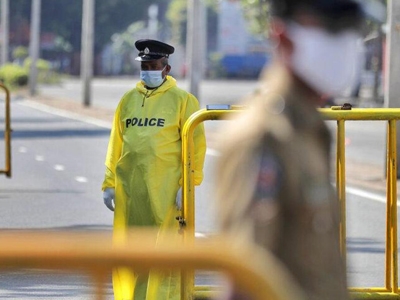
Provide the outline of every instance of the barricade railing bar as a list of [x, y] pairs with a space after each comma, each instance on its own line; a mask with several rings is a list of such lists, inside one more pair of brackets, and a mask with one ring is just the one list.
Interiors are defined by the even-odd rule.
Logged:
[[5, 167], [4, 169], [0, 169], [0, 174], [5, 174], [7, 178], [8, 177], [11, 177], [11, 128], [10, 107], [10, 94], [9, 90], [6, 86], [1, 83], [0, 84], [0, 89], [4, 90], [5, 94], [5, 128], [4, 132], [5, 150]]
[[[272, 254], [262, 253], [264, 265], [260, 267], [257, 251], [252, 245], [243, 245], [233, 248], [231, 239], [222, 236], [198, 241], [193, 245], [186, 245], [181, 238], [181, 244], [176, 238], [177, 232], [164, 232], [162, 246], [155, 242], [158, 231], [141, 229], [129, 231], [123, 243], [115, 243], [110, 232], [27, 231], [0, 231], [0, 238], [2, 242], [0, 249], [0, 272], [6, 273], [18, 269], [30, 269], [30, 274], [44, 270], [53, 270], [75, 272], [88, 275], [93, 279], [95, 285], [93, 294], [96, 300], [104, 300], [106, 296], [106, 288], [113, 268], [122, 266], [131, 268], [137, 272], [147, 272], [153, 270], [209, 270], [221, 272], [241, 290], [247, 292], [251, 299], [260, 300], [270, 299], [281, 300], [289, 299], [298, 300], [305, 300], [300, 290], [280, 263], [275, 260]], [[253, 260], [243, 260], [242, 258], [251, 256]], [[191, 295], [188, 299], [196, 299]], [[265, 269], [269, 270], [266, 274]]]
[[[207, 107], [191, 115], [184, 125], [182, 132], [182, 151], [183, 173], [182, 196], [182, 214], [180, 217], [180, 221], [183, 231], [185, 244], [189, 245], [193, 245], [195, 238], [195, 198], [194, 175], [194, 147], [193, 136], [195, 128], [201, 123], [207, 120], [220, 120], [229, 119], [233, 114], [242, 112], [245, 107], [236, 105], [218, 105], [207, 105]], [[182, 295], [181, 299], [191, 299], [189, 297], [194, 294], [196, 295], [212, 290], [210, 287], [204, 286], [195, 288], [194, 283], [194, 272], [182, 272], [182, 284], [181, 289]]]
[[[337, 121], [336, 142], [336, 188], [341, 211], [340, 234], [342, 255], [346, 258], [346, 209], [345, 136], [345, 121], [387, 121], [387, 168], [386, 172], [387, 186], [386, 231], [385, 276], [385, 287], [350, 288], [354, 299], [400, 299], [398, 288], [398, 256], [397, 233], [397, 158], [396, 123], [400, 118], [400, 109], [384, 108], [353, 108], [347, 105], [318, 109], [325, 120]], [[191, 245], [194, 241], [195, 225], [194, 197], [193, 158], [193, 133], [196, 126], [206, 120], [218, 120], [229, 119], [231, 115], [242, 111], [245, 107], [230, 105], [219, 105], [206, 107], [191, 116], [185, 124], [183, 131], [183, 207], [181, 221], [185, 226], [184, 234], [186, 242]], [[182, 290], [189, 296], [194, 290], [198, 293], [199, 289], [194, 288], [194, 274], [184, 274], [182, 282]], [[207, 286], [201, 289], [208, 290]]]
[[[282, 266], [266, 253], [264, 258], [271, 272], [265, 273], [265, 269], [256, 258], [257, 251], [253, 248], [232, 249], [233, 241], [221, 236], [216, 240], [209, 238], [204, 241], [195, 240], [195, 201], [193, 160], [194, 156], [193, 134], [196, 126], [206, 120], [220, 120], [231, 119], [233, 114], [241, 113], [245, 107], [229, 105], [210, 106], [193, 114], [185, 124], [182, 132], [183, 188], [182, 212], [178, 219], [181, 225], [182, 244], [176, 242], [176, 238], [170, 238], [174, 242], [162, 244], [162, 247], [154, 246], [154, 236], [145, 230], [132, 232], [123, 244], [113, 244], [111, 234], [100, 236], [93, 233], [41, 232], [0, 231], [0, 270], [6, 271], [11, 269], [20, 268], [76, 270], [83, 270], [92, 276], [96, 284], [96, 300], [104, 299], [104, 286], [113, 268], [120, 266], [132, 267], [133, 270], [146, 271], [151, 269], [170, 270], [182, 270], [182, 299], [193, 299], [202, 294], [215, 294], [215, 287], [194, 287], [194, 270], [212, 270], [224, 272], [239, 286], [250, 293], [256, 299], [301, 299], [302, 295]], [[387, 121], [387, 178], [386, 235], [385, 270], [385, 287], [350, 288], [354, 299], [400, 299], [398, 288], [397, 204], [397, 158], [396, 123], [400, 118], [400, 109], [359, 109], [343, 110], [340, 106], [329, 109], [319, 109], [324, 119], [337, 122], [336, 169], [336, 187], [341, 209], [341, 224], [340, 231], [342, 254], [346, 257], [346, 226], [345, 125], [346, 121]], [[250, 256], [250, 260], [242, 259]], [[140, 247], [136, 246], [140, 240]]]

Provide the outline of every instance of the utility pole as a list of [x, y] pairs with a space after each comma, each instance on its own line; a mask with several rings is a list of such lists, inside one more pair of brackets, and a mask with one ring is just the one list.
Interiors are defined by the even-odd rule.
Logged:
[[34, 96], [36, 94], [37, 76], [37, 61], [39, 56], [40, 44], [40, 24], [41, 4], [41, 0], [32, 0], [31, 22], [30, 37], [30, 46], [29, 53], [31, 61], [29, 76], [29, 91], [31, 96]]
[[188, 20], [187, 25], [187, 45], [186, 52], [187, 72], [189, 79], [189, 92], [196, 96], [200, 100], [199, 86], [202, 78], [204, 66], [204, 46], [205, 40], [202, 33], [206, 24], [203, 19], [204, 15], [204, 10], [202, 0], [188, 0], [187, 9], [188, 14], [187, 16]]
[[153, 39], [157, 39], [158, 23], [158, 6], [155, 4], [153, 4], [149, 6], [148, 11], [149, 22], [148, 23], [148, 33], [149, 37]]
[[[396, 0], [389, 0], [387, 3], [388, 14], [387, 12], [387, 21], [388, 29], [386, 41], [386, 46], [385, 79], [385, 107], [394, 108], [400, 108], [400, 58], [398, 54], [400, 46], [400, 1]], [[400, 178], [399, 173], [399, 157], [400, 153], [399, 149], [400, 139], [400, 127], [398, 121], [396, 126], [397, 132], [397, 178]]]
[[8, 61], [9, 41], [9, 0], [2, 0], [1, 7], [1, 17], [2, 37], [2, 46], [1, 61], [1, 65], [5, 65]]
[[84, 106], [91, 106], [91, 82], [93, 75], [93, 64], [94, 42], [94, 12], [95, 4], [94, 0], [83, 0], [82, 34], [81, 65], [82, 92], [83, 102]]
[[396, 0], [389, 0], [387, 6], [388, 4], [388, 19], [387, 21], [388, 29], [386, 41], [386, 61], [385, 65], [386, 69], [385, 76], [385, 106], [391, 108], [400, 108], [400, 56], [398, 55], [400, 47], [400, 1]]

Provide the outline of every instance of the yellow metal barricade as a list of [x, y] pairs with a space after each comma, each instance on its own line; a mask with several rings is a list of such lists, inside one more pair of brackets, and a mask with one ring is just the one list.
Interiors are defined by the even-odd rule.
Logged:
[[[351, 109], [345, 107], [334, 107], [327, 109], [319, 109], [325, 120], [337, 120], [336, 169], [336, 186], [341, 212], [340, 234], [341, 240], [341, 250], [344, 257], [346, 257], [346, 193], [345, 170], [345, 121], [355, 121], [376, 120], [388, 122], [387, 150], [387, 198], [386, 231], [385, 278], [385, 287], [357, 288], [350, 288], [354, 299], [400, 299], [398, 288], [398, 259], [397, 230], [397, 176], [396, 121], [400, 120], [400, 109], [386, 109], [382, 108], [370, 109]], [[188, 245], [193, 244], [195, 231], [194, 191], [193, 149], [193, 133], [196, 126], [206, 120], [218, 120], [228, 118], [229, 114], [240, 112], [244, 108], [239, 106], [222, 105], [216, 109], [212, 107], [198, 111], [189, 118], [183, 129], [183, 189], [183, 205], [181, 222], [185, 227], [185, 240]], [[191, 295], [193, 292], [198, 295], [212, 289], [204, 286], [200, 288], [194, 287], [194, 273], [185, 273], [183, 277], [182, 286], [183, 296]]]
[[[143, 271], [155, 268], [160, 270], [173, 269], [183, 271], [182, 289], [183, 299], [193, 299], [204, 293], [216, 293], [210, 287], [194, 288], [194, 270], [208, 270], [221, 271], [229, 275], [237, 285], [246, 290], [256, 299], [301, 299], [301, 292], [293, 283], [282, 267], [269, 254], [263, 254], [271, 272], [264, 274], [265, 266], [258, 265], [259, 260], [255, 259], [257, 251], [253, 248], [232, 249], [230, 240], [217, 240], [195, 241], [195, 224], [193, 150], [193, 133], [196, 126], [206, 120], [228, 119], [230, 115], [241, 112], [244, 107], [234, 106], [214, 106], [209, 109], [201, 110], [190, 117], [183, 127], [183, 192], [182, 215], [178, 217], [182, 226], [183, 241], [182, 245], [176, 243], [175, 238], [173, 243], [155, 247], [153, 235], [146, 233], [135, 233], [122, 245], [112, 245], [111, 234], [105, 236], [71, 234], [56, 232], [28, 233], [0, 232], [0, 269], [7, 270], [14, 268], [33, 268], [86, 270], [97, 282], [97, 299], [104, 299], [104, 284], [108, 277], [112, 268], [119, 266], [131, 267], [136, 270]], [[387, 153], [387, 189], [385, 286], [380, 288], [351, 288], [354, 299], [400, 299], [398, 288], [397, 202], [397, 178], [396, 123], [400, 118], [400, 109], [362, 109], [342, 110], [338, 109], [320, 109], [325, 120], [337, 120], [337, 134], [336, 181], [339, 200], [341, 204], [341, 242], [342, 252], [345, 256], [346, 235], [345, 150], [344, 144], [345, 136], [345, 121], [377, 120], [388, 122]], [[243, 257], [251, 257], [251, 260], [244, 260]], [[140, 247], [136, 246], [140, 240]]]
[[[292, 284], [291, 277], [274, 257], [263, 251], [262, 255], [263, 267], [259, 263], [257, 249], [249, 245], [244, 245], [239, 248], [231, 249], [232, 242], [221, 237], [202, 241], [190, 246], [178, 243], [175, 238], [176, 233], [171, 233], [171, 239], [167, 238], [160, 248], [155, 246], [155, 238], [157, 231], [146, 230], [142, 229], [128, 232], [126, 242], [116, 245], [112, 240], [111, 233], [95, 233], [91, 232], [71, 233], [59, 231], [44, 232], [40, 231], [23, 232], [5, 231], [0, 232], [0, 272], [9, 272], [13, 270], [29, 269], [29, 274], [43, 270], [63, 270], [84, 273], [92, 277], [96, 284], [94, 293], [97, 300], [105, 300], [105, 285], [110, 279], [111, 270], [116, 267], [122, 266], [131, 268], [139, 272], [146, 272], [150, 270], [177, 270], [182, 269], [187, 271], [195, 269], [220, 271], [226, 274], [240, 289], [246, 291], [253, 300], [263, 300], [267, 299], [276, 300], [305, 300], [297, 286]], [[242, 260], [245, 256], [253, 258], [250, 260]], [[266, 268], [269, 272], [265, 273]]]
[[4, 174], [8, 177], [11, 177], [11, 131], [10, 110], [10, 95], [9, 91], [7, 87], [0, 83], [0, 89], [3, 89], [5, 93], [6, 97], [5, 98], [5, 129], [4, 133], [5, 149], [5, 167], [4, 169], [0, 169], [0, 174]]
[[385, 264], [385, 287], [369, 288], [350, 288], [355, 299], [400, 299], [398, 287], [398, 255], [397, 232], [397, 159], [396, 123], [400, 118], [400, 109], [389, 108], [359, 109], [343, 109], [340, 107], [333, 107], [330, 109], [320, 109], [321, 113], [326, 120], [337, 120], [337, 144], [336, 173], [336, 181], [338, 196], [341, 206], [341, 240], [342, 254], [346, 254], [345, 248], [346, 242], [346, 198], [345, 189], [346, 185], [345, 178], [345, 121], [364, 121], [368, 120], [383, 121], [387, 121], [387, 159], [386, 182], [387, 187], [386, 194], [387, 198], [386, 221], [386, 241]]
[[[180, 221], [183, 227], [184, 240], [187, 245], [191, 245], [194, 243], [195, 235], [195, 203], [194, 198], [195, 196], [193, 159], [194, 161], [194, 148], [193, 137], [194, 131], [197, 125], [207, 120], [217, 120], [226, 119], [230, 114], [239, 112], [243, 110], [243, 106], [227, 105], [208, 105], [206, 109], [200, 110], [192, 115], [186, 122], [183, 127], [182, 136], [183, 183], [182, 188], [183, 197], [182, 206], [182, 215]], [[204, 286], [195, 290], [194, 283], [194, 272], [184, 272], [182, 275], [182, 284], [181, 288], [182, 294], [182, 299], [191, 299], [190, 297], [194, 294], [198, 296], [206, 294], [212, 290], [208, 287]]]

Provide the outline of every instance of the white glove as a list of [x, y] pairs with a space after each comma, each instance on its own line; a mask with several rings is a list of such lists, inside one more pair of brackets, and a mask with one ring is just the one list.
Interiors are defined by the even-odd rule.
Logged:
[[111, 211], [114, 211], [114, 205], [115, 193], [115, 189], [113, 188], [106, 188], [103, 193], [103, 197], [104, 203]]
[[182, 187], [180, 187], [178, 191], [176, 196], [176, 200], [175, 204], [178, 210], [181, 210], [182, 208]]

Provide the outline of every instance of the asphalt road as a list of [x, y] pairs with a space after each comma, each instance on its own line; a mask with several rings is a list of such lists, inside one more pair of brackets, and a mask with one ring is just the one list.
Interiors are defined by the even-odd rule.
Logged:
[[[112, 213], [103, 205], [101, 187], [104, 174], [104, 162], [109, 135], [109, 128], [105, 128], [74, 119], [59, 116], [33, 108], [32, 103], [21, 101], [12, 101], [12, 178], [0, 177], [0, 229], [17, 231], [22, 229], [91, 231], [112, 229]], [[0, 273], [0, 299], [87, 299], [92, 291], [89, 279], [82, 275], [59, 274], [43, 272], [36, 274], [31, 271], [23, 270], [18, 272]], [[211, 195], [212, 175], [208, 174], [204, 184], [196, 190], [196, 229], [200, 237], [216, 231], [213, 206], [214, 202]], [[210, 170], [216, 156], [212, 153], [207, 156], [206, 169]], [[197, 280], [199, 284], [210, 284], [210, 276], [198, 276]], [[4, 149], [4, 141], [0, 141], [0, 149]], [[43, 245], [44, 248], [52, 245]]]
[[[103, 205], [100, 187], [104, 171], [103, 162], [105, 155], [109, 130], [74, 120], [60, 117], [25, 106], [20, 102], [12, 102], [12, 178], [0, 177], [0, 228], [17, 231], [23, 229], [50, 230], [111, 230], [112, 215]], [[30, 270], [21, 270], [0, 274], [0, 299], [89, 299], [91, 284], [87, 277], [77, 274], [60, 274], [52, 272], [34, 272]], [[44, 248], [52, 245], [43, 245]]]
[[[103, 206], [100, 188], [103, 179], [104, 161], [109, 132], [109, 128], [87, 123], [82, 120], [56, 115], [36, 109], [22, 99], [12, 99], [12, 122], [13, 132], [12, 149], [13, 175], [11, 179], [0, 177], [0, 228], [13, 230], [28, 229], [53, 230], [111, 230], [112, 214]], [[348, 192], [348, 273], [351, 286], [383, 286], [384, 255], [385, 209], [384, 196], [367, 190], [365, 194], [356, 189]], [[23, 270], [16, 272], [0, 274], [0, 299], [88, 299], [91, 286], [86, 277], [74, 275], [46, 273], [34, 274], [30, 271]], [[347, 126], [348, 131], [346, 151], [349, 157], [384, 167], [384, 145], [380, 146], [380, 141], [384, 142], [385, 126], [367, 123], [361, 125]], [[216, 232], [213, 190], [214, 186], [213, 170], [218, 154], [212, 149], [208, 149], [205, 170], [205, 181], [196, 191], [196, 231], [201, 234], [208, 235]], [[224, 103], [226, 95], [238, 100], [258, 86], [255, 82], [228, 82], [224, 83], [205, 83], [201, 91], [209, 93], [213, 103]], [[94, 83], [94, 105], [115, 108], [120, 96], [129, 84], [131, 80], [100, 80]], [[50, 96], [79, 101], [79, 80], [74, 80], [57, 87], [41, 87], [41, 93]], [[212, 122], [205, 129], [212, 132], [225, 122]], [[2, 141], [0, 141], [0, 149], [3, 149]]]

